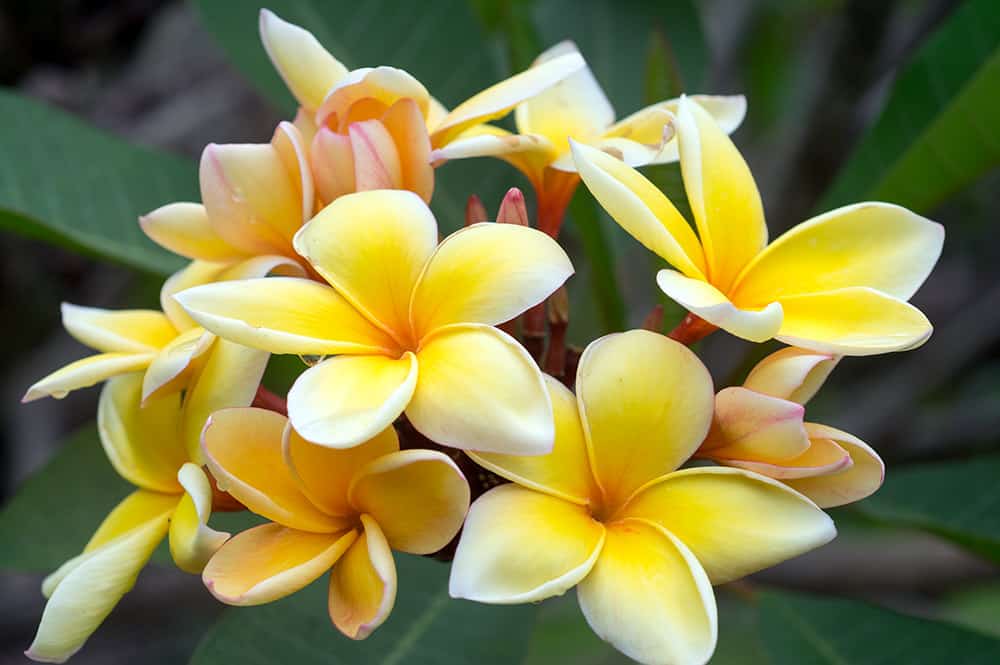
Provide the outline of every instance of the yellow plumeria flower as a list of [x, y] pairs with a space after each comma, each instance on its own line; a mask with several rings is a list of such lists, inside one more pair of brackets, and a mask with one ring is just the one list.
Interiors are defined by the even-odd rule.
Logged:
[[[674, 99], [650, 105], [617, 122], [614, 109], [589, 68], [585, 66], [556, 85], [518, 105], [515, 110], [517, 134], [489, 125], [472, 127], [450, 144], [434, 151], [431, 158], [437, 161], [469, 157], [490, 156], [502, 158], [523, 172], [535, 189], [539, 204], [539, 227], [554, 235], [579, 181], [570, 151], [569, 140], [585, 143], [614, 155], [633, 167], [678, 161], [677, 141], [673, 140], [672, 114], [676, 111], [678, 100]], [[715, 118], [725, 132], [733, 132], [745, 117], [746, 105], [744, 96], [696, 96], [692, 97]], [[559, 58], [579, 54], [576, 45], [567, 40], [547, 50], [536, 59], [533, 67], [540, 67]]]
[[942, 251], [944, 228], [899, 206], [877, 202], [861, 203], [837, 209], [800, 224], [769, 245], [760, 196], [750, 172], [734, 144], [707, 111], [687, 98], [680, 100], [675, 121], [682, 175], [698, 235], [662, 193], [639, 173], [608, 154], [578, 143], [573, 146], [574, 158], [581, 177], [599, 202], [626, 231], [677, 269], [660, 271], [656, 281], [665, 293], [700, 318], [739, 337], [756, 342], [776, 338], [791, 345], [842, 355], [867, 355], [912, 348], [926, 341], [933, 329], [924, 315], [907, 302], [929, 274]]
[[99, 436], [114, 470], [138, 488], [109, 513], [79, 556], [69, 560], [43, 581], [42, 590], [48, 599], [34, 640], [25, 655], [42, 662], [64, 662], [80, 648], [134, 584], [137, 576], [162, 540], [169, 535], [170, 552], [179, 569], [198, 574], [212, 553], [229, 537], [206, 526], [212, 507], [213, 492], [209, 479], [188, 453], [182, 435], [185, 421], [192, 413], [185, 409], [178, 392], [141, 404], [143, 374], [132, 373], [109, 380], [101, 392], [98, 415]]
[[742, 387], [725, 388], [717, 394], [712, 429], [696, 455], [722, 464], [743, 468], [780, 480], [805, 495], [824, 508], [843, 505], [869, 497], [881, 486], [884, 478], [884, 463], [873, 449], [855, 436], [828, 426], [804, 421], [804, 405], [814, 396], [839, 360], [837, 356], [790, 347], [767, 356], [751, 371]]
[[165, 205], [140, 218], [141, 229], [155, 242], [174, 253], [192, 259], [237, 269], [245, 262], [267, 257], [294, 262], [299, 260], [292, 246], [292, 237], [314, 213], [315, 201], [313, 180], [308, 161], [307, 145], [296, 126], [282, 121], [269, 144], [209, 144], [203, 151], [200, 166], [200, 184], [203, 203], [178, 202]]
[[568, 53], [498, 83], [466, 100], [449, 113], [417, 79], [401, 69], [385, 66], [360, 68], [350, 71], [332, 56], [309, 31], [284, 21], [268, 10], [260, 11], [260, 35], [268, 56], [301, 106], [295, 122], [311, 145], [310, 156], [318, 188], [325, 203], [347, 192], [386, 188], [409, 189], [429, 201], [434, 183], [429, 150], [447, 146], [469, 128], [506, 115], [520, 103], [540, 93], [586, 66], [578, 53]]
[[469, 486], [454, 462], [440, 452], [425, 450], [400, 451], [396, 431], [390, 427], [361, 445], [348, 450], [335, 450], [306, 442], [291, 427], [286, 418], [271, 411], [251, 408], [223, 410], [213, 415], [205, 431], [203, 444], [209, 467], [223, 489], [270, 522], [238, 534], [219, 549], [202, 573], [206, 586], [220, 600], [231, 605], [256, 605], [276, 600], [300, 590], [330, 570], [328, 611], [335, 626], [351, 639], [364, 639], [388, 617], [395, 601], [397, 582], [392, 550], [426, 555], [444, 547], [457, 534], [469, 506]]
[[200, 456], [199, 435], [206, 418], [216, 409], [249, 404], [253, 398], [268, 359], [268, 353], [221, 340], [195, 323], [172, 298], [177, 291], [212, 281], [261, 277], [278, 268], [302, 274], [302, 269], [295, 263], [281, 257], [263, 255], [232, 266], [196, 261], [167, 280], [161, 291], [162, 310], [128, 310], [116, 311], [62, 304], [63, 326], [76, 340], [100, 352], [69, 364], [42, 379], [29, 388], [22, 401], [29, 402], [48, 396], [62, 398], [72, 391], [94, 385], [117, 376], [141, 371], [143, 402], [186, 389], [188, 393], [184, 408], [190, 414], [185, 420], [183, 435], [191, 458], [197, 461]]
[[190, 315], [209, 330], [231, 341], [275, 353], [332, 356], [303, 372], [288, 394], [288, 412], [295, 429], [309, 441], [338, 448], [355, 446], [376, 436], [404, 412], [420, 433], [445, 446], [526, 454], [545, 454], [552, 446], [551, 409], [538, 367], [519, 343], [493, 325], [512, 319], [552, 293], [574, 272], [569, 259], [555, 241], [534, 229], [512, 224], [482, 223], [457, 231], [438, 245], [438, 226], [428, 206], [409, 191], [382, 190], [344, 195], [325, 208], [296, 235], [295, 248], [329, 284], [302, 279], [276, 277], [209, 284], [176, 295]]
[[714, 650], [717, 631], [716, 607], [711, 585], [733, 580], [825, 544], [836, 534], [832, 521], [809, 500], [774, 480], [738, 469], [711, 467], [676, 470], [692, 455], [707, 432], [712, 417], [713, 389], [707, 370], [689, 349], [649, 331], [633, 331], [600, 338], [588, 347], [581, 358], [574, 395], [552, 378], [548, 380], [556, 423], [556, 442], [551, 455], [535, 457], [469, 453], [478, 463], [513, 482], [489, 491], [472, 504], [456, 554], [450, 580], [450, 595], [488, 603], [530, 603], [561, 594], [575, 586], [584, 615], [595, 632], [631, 658], [647, 664], [705, 664]]

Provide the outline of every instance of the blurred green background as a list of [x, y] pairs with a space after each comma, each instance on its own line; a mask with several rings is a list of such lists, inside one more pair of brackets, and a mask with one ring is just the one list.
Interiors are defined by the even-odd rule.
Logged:
[[[427, 2], [276, 0], [265, 5], [309, 29], [347, 66], [390, 64], [406, 68], [449, 106], [529, 63], [539, 51], [566, 37], [576, 41], [621, 118], [647, 104], [685, 93], [747, 94], [749, 115], [735, 135], [762, 191], [772, 237], [817, 212], [866, 198], [898, 202], [946, 225], [946, 250], [935, 272], [914, 300], [937, 327], [929, 344], [906, 354], [843, 361], [810, 409], [809, 418], [848, 430], [874, 445], [889, 465], [886, 486], [873, 498], [834, 513], [841, 535], [833, 544], [746, 581], [720, 588], [720, 645], [713, 663], [750, 665], [1000, 663], [1000, 243], [995, 242], [1000, 200], [1000, 4], [994, 0], [847, 1], [431, 0]], [[43, 605], [41, 576], [80, 550], [95, 525], [126, 490], [100, 453], [92, 426], [98, 391], [81, 391], [60, 402], [18, 403], [26, 385], [84, 353], [58, 326], [60, 301], [103, 307], [155, 306], [159, 283], [181, 263], [141, 237], [135, 216], [171, 200], [197, 198], [196, 159], [206, 142], [263, 142], [294, 107], [258, 42], [257, 1], [11, 0], [0, 3], [0, 298], [0, 469], [0, 595], [0, 663], [21, 663]], [[195, 580], [165, 566], [149, 570], [73, 663], [450, 663], [605, 664], [625, 661], [589, 633], [571, 595], [536, 607], [496, 608], [446, 600], [444, 564], [400, 556], [400, 598], [392, 620], [366, 643], [348, 643], [328, 625], [321, 587], [265, 608], [223, 611]], [[639, 325], [660, 298], [653, 282], [657, 261], [602, 214], [583, 189], [573, 202], [563, 238], [579, 270], [571, 282], [571, 340], [581, 346], [600, 334]], [[500, 161], [473, 160], [440, 168], [433, 206], [444, 229], [460, 227], [465, 197], [476, 192], [493, 211], [506, 188], [528, 184]], [[698, 348], [719, 386], [735, 384], [772, 346], [752, 347], [719, 333]], [[659, 185], [683, 202], [675, 164], [647, 170]], [[682, 312], [665, 302], [669, 327]]]

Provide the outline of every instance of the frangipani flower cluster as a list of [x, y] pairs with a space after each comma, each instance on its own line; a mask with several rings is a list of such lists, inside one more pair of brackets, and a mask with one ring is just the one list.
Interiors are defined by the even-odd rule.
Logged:
[[[328, 612], [333, 626], [351, 639], [363, 639], [384, 623], [407, 580], [397, 580], [392, 550], [428, 556], [458, 543], [449, 581], [451, 596], [487, 603], [533, 603], [575, 589], [585, 617], [598, 635], [643, 664], [699, 665], [711, 658], [719, 630], [713, 588], [823, 545], [836, 534], [825, 508], [863, 499], [880, 487], [885, 467], [873, 449], [845, 431], [804, 421], [805, 407], [841, 357], [910, 349], [930, 337], [930, 323], [908, 300], [929, 274], [942, 248], [941, 227], [895, 205], [863, 202], [804, 222], [768, 246], [760, 196], [731, 138], [746, 111], [742, 96], [686, 96], [644, 108], [620, 122], [574, 45], [557, 44], [527, 70], [480, 92], [448, 112], [412, 75], [394, 67], [345, 68], [308, 32], [264, 10], [260, 26], [264, 47], [301, 106], [293, 122], [281, 122], [269, 143], [207, 146], [200, 165], [201, 202], [169, 202], [138, 221], [150, 238], [192, 262], [165, 282], [159, 310], [106, 311], [66, 304], [62, 317], [68, 332], [98, 353], [50, 374], [27, 390], [25, 402], [103, 383], [98, 413], [99, 431], [109, 462], [138, 489], [111, 512], [82, 552], [44, 581], [47, 603], [29, 658], [60, 663], [75, 653], [114, 607], [165, 536], [178, 568], [201, 576], [209, 593], [228, 605], [256, 605], [287, 596], [329, 573]], [[568, 318], [565, 289], [575, 267], [556, 239], [566, 203], [581, 180], [617, 223], [677, 269], [660, 271], [657, 284], [691, 313], [669, 337], [648, 329], [614, 333], [591, 342], [580, 356], [561, 344]], [[520, 191], [510, 190], [496, 222], [475, 219], [444, 238], [430, 207], [437, 164], [471, 155], [499, 157], [524, 171], [537, 191], [539, 208], [533, 228]], [[774, 338], [792, 345], [761, 360], [741, 386], [716, 388], [704, 364], [686, 345], [719, 328], [756, 343]], [[678, 161], [694, 218], [693, 227], [634, 166]], [[271, 354], [299, 355], [305, 363], [285, 399], [260, 384]], [[555, 313], [545, 363], [517, 337], [518, 321], [546, 310]], [[212, 510], [248, 510], [267, 521], [232, 537], [208, 526]], [[500, 485], [488, 488], [462, 473], [476, 464]], [[514, 110], [518, 134], [486, 124]]]

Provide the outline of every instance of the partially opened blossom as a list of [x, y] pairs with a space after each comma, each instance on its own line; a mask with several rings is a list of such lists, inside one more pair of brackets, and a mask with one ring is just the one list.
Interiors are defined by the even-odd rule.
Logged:
[[400, 451], [397, 436], [392, 426], [350, 450], [336, 450], [309, 443], [299, 436], [284, 417], [272, 411], [249, 408], [224, 410], [214, 414], [205, 429], [203, 444], [208, 465], [222, 489], [271, 522], [244, 531], [227, 542], [210, 560], [203, 573], [204, 582], [215, 597], [231, 605], [256, 605], [276, 600], [301, 589], [330, 571], [328, 612], [334, 625], [351, 639], [364, 639], [388, 617], [395, 601], [397, 582], [392, 550], [421, 554], [432, 553], [445, 546], [459, 530], [469, 505], [469, 486], [454, 462], [441, 452], [425, 450]]
[[677, 469], [692, 455], [710, 427], [714, 392], [708, 372], [693, 353], [678, 343], [649, 331], [633, 331], [600, 338], [589, 346], [581, 358], [574, 395], [554, 380], [548, 380], [556, 423], [556, 442], [551, 455], [535, 457], [470, 453], [477, 462], [513, 482], [488, 491], [473, 503], [455, 556], [450, 583], [450, 595], [490, 603], [534, 602], [563, 593], [575, 585], [583, 614], [596, 633], [630, 657], [647, 664], [703, 664], [711, 657], [717, 637], [717, 612], [711, 585], [731, 581], [829, 542], [835, 532], [832, 521], [808, 499], [774, 480], [744, 470], [719, 467]]
[[213, 492], [209, 479], [188, 452], [183, 437], [185, 421], [193, 416], [177, 392], [141, 405], [143, 374], [134, 372], [109, 380], [101, 392], [98, 415], [99, 433], [105, 452], [117, 472], [137, 488], [107, 515], [80, 555], [73, 557], [43, 581], [42, 590], [48, 599], [34, 640], [25, 655], [41, 662], [64, 662], [80, 648], [134, 584], [139, 573], [163, 539], [169, 537], [170, 552], [177, 566], [186, 572], [199, 573], [212, 553], [229, 537], [206, 526], [211, 513]]
[[907, 302], [928, 275], [939, 257], [944, 237], [943, 227], [898, 206], [877, 202], [859, 203], [834, 210], [798, 225], [769, 244], [760, 196], [750, 171], [735, 146], [710, 113], [686, 97], [678, 103], [675, 122], [682, 175], [698, 235], [665, 195], [634, 169], [598, 149], [577, 143], [572, 147], [579, 174], [600, 203], [625, 230], [677, 269], [661, 270], [656, 280], [662, 290], [700, 319], [755, 343], [772, 338], [816, 351], [849, 355], [866, 355], [908, 349], [922, 344], [931, 335], [931, 325], [922, 313]]
[[480, 223], [460, 230], [438, 244], [437, 222], [424, 202], [410, 191], [381, 190], [344, 195], [325, 208], [296, 235], [295, 248], [327, 283], [279, 277], [208, 284], [178, 294], [177, 298], [196, 321], [225, 339], [269, 352], [329, 357], [302, 373], [288, 394], [288, 413], [297, 432], [310, 441], [340, 449], [358, 445], [387, 428], [404, 410], [411, 423], [432, 441], [454, 447], [536, 455], [550, 450], [553, 435], [550, 404], [538, 368], [522, 346], [494, 325], [514, 318], [555, 291], [573, 272], [569, 259], [556, 242], [539, 231], [513, 224]]
[[231, 266], [196, 261], [167, 280], [160, 293], [163, 310], [107, 310], [63, 303], [62, 308], [63, 325], [74, 338], [99, 352], [59, 369], [33, 384], [22, 398], [25, 403], [45, 397], [63, 398], [71, 391], [91, 386], [115, 377], [138, 372], [141, 379], [141, 395], [144, 403], [185, 389], [187, 394], [184, 407], [187, 414], [182, 427], [187, 449], [195, 462], [200, 458], [199, 436], [206, 418], [215, 409], [249, 404], [256, 391], [268, 359], [268, 353], [220, 339], [195, 323], [173, 299], [175, 291], [211, 281], [261, 277], [277, 267], [302, 274], [298, 265], [280, 257], [263, 256]]
[[809, 497], [821, 507], [833, 507], [864, 499], [882, 486], [885, 465], [873, 449], [855, 436], [828, 426], [804, 421], [804, 405], [814, 396], [839, 360], [837, 356], [790, 347], [767, 356], [751, 371], [742, 387], [725, 388], [717, 394], [712, 428], [696, 455], [723, 464], [747, 469], [779, 480]]
[[308, 160], [308, 146], [297, 128], [289, 122], [281, 122], [269, 144], [209, 144], [202, 153], [200, 172], [202, 203], [178, 202], [167, 204], [140, 218], [141, 227], [150, 238], [165, 248], [189, 259], [217, 264], [221, 270], [263, 257], [274, 257], [293, 262], [300, 261], [292, 246], [293, 236], [314, 213], [315, 201], [313, 179]]
[[468, 129], [507, 114], [520, 103], [542, 92], [586, 66], [578, 53], [568, 53], [516, 75], [474, 95], [450, 112], [431, 96], [422, 83], [402, 69], [387, 66], [365, 67], [349, 71], [306, 30], [287, 22], [266, 10], [260, 12], [260, 35], [268, 55], [301, 106], [295, 122], [311, 146], [309, 151], [319, 196], [325, 204], [346, 193], [376, 189], [407, 189], [429, 202], [434, 183], [430, 149], [446, 147]]
[[[481, 156], [491, 156], [503, 159], [521, 171], [531, 182], [539, 200], [539, 227], [554, 235], [558, 230], [564, 211], [579, 183], [569, 144], [570, 139], [593, 146], [611, 154], [633, 166], [677, 162], [678, 150], [671, 121], [678, 104], [677, 99], [659, 102], [644, 108], [616, 122], [614, 109], [589, 68], [585, 66], [554, 86], [518, 105], [515, 110], [516, 134], [492, 125], [479, 125], [466, 130], [457, 140], [435, 150], [431, 157], [436, 161]], [[724, 131], [732, 132], [741, 124], [747, 108], [744, 96], [716, 96], [694, 95], [693, 99], [715, 118]], [[542, 53], [532, 67], [543, 67], [554, 60], [579, 53], [574, 43], [565, 41]]]

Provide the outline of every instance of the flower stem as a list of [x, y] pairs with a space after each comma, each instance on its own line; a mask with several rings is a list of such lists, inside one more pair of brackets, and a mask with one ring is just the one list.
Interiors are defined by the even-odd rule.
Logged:
[[719, 328], [689, 312], [685, 317], [667, 336], [687, 346], [691, 345], [712, 333]]
[[268, 390], [262, 385], [260, 385], [255, 396], [251, 406], [273, 411], [285, 416], [287, 416], [287, 403], [285, 399]]

